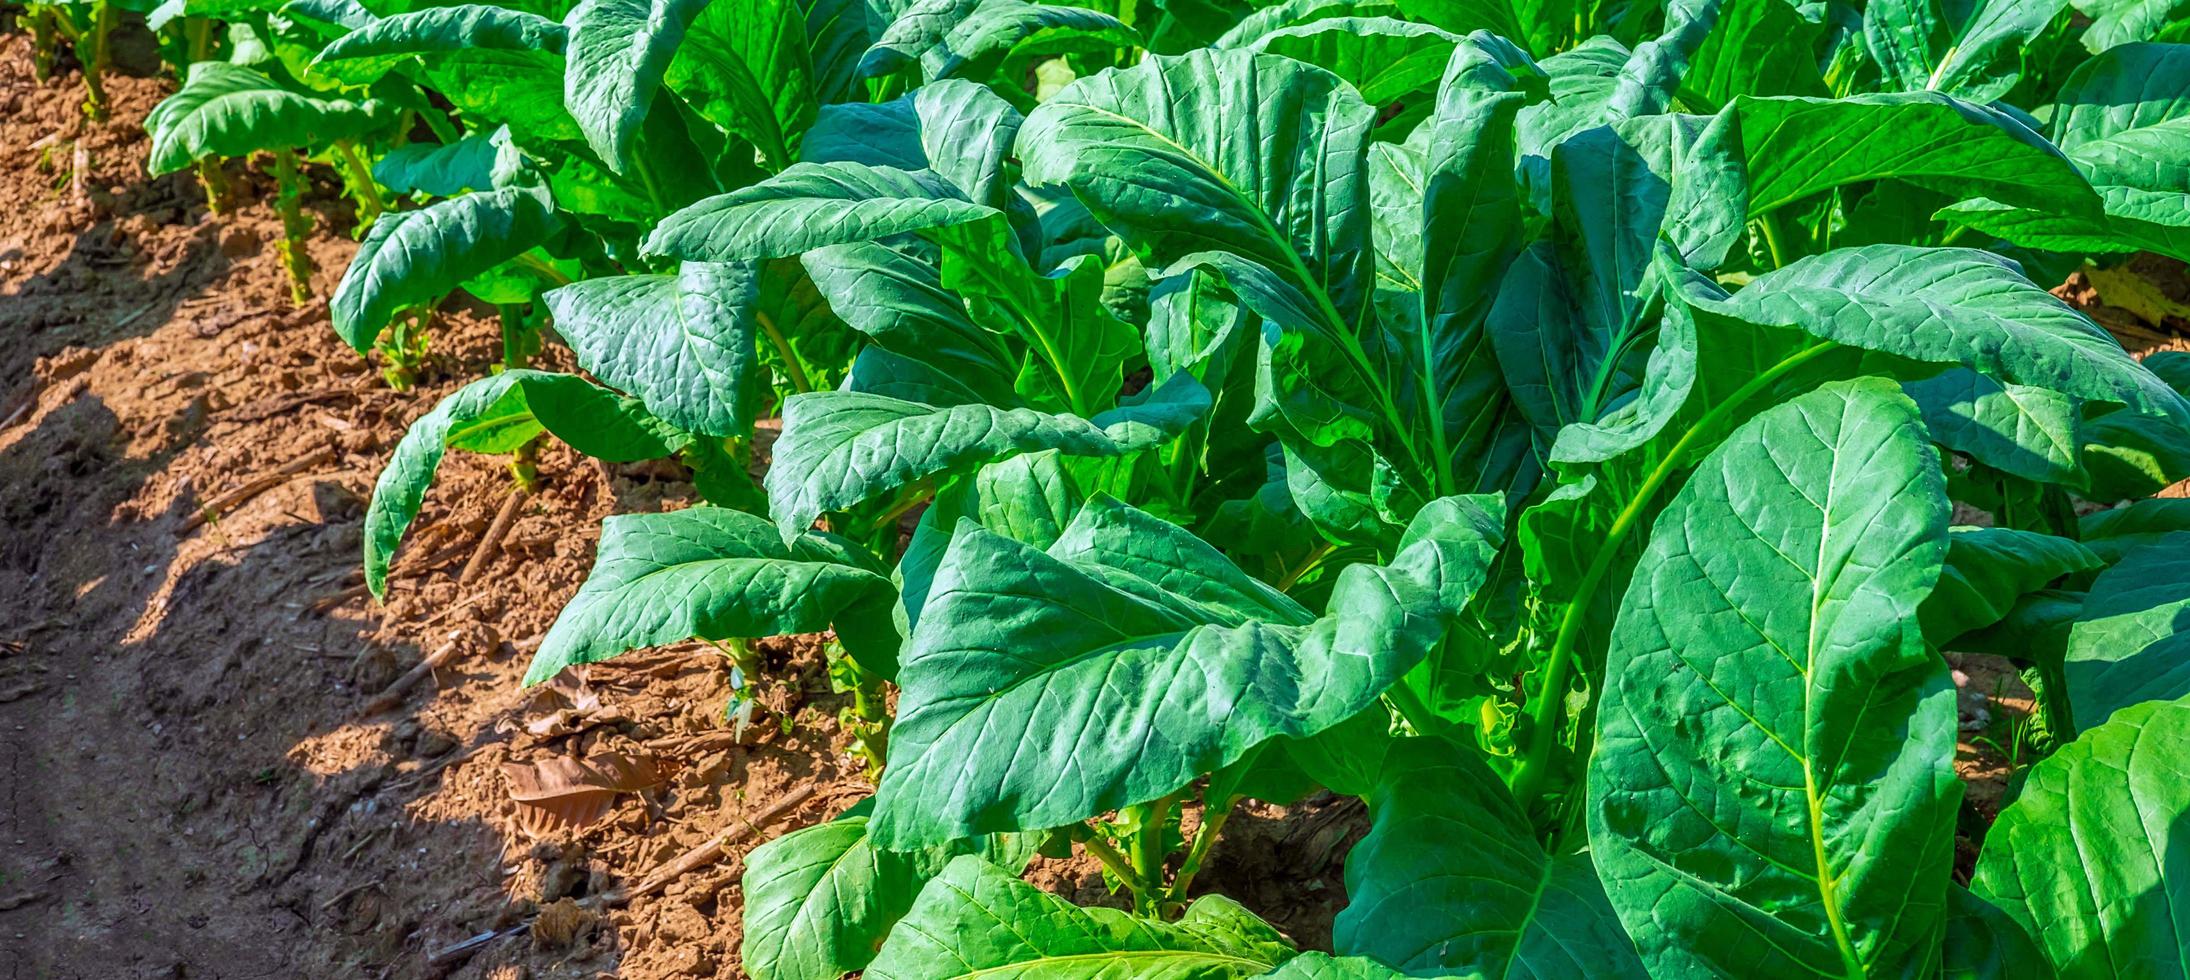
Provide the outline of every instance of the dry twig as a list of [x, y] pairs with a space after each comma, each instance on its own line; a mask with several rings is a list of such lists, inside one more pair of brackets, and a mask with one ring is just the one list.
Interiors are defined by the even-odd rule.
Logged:
[[293, 478], [304, 471], [334, 460], [334, 448], [324, 446], [286, 464], [269, 474], [256, 478], [205, 503], [187, 518], [177, 530], [178, 536], [187, 534], [231, 509]]
[[697, 869], [721, 861], [730, 845], [740, 842], [764, 827], [784, 817], [811, 798], [815, 791], [810, 783], [794, 789], [779, 801], [751, 819], [716, 834], [707, 841], [661, 866], [629, 890], [612, 893], [605, 898], [606, 905], [620, 906], [635, 898], [643, 897], [658, 891], [674, 880]]

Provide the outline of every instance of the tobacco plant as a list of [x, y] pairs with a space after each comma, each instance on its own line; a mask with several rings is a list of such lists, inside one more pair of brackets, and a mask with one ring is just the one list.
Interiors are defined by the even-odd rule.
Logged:
[[[527, 682], [644, 646], [833, 630], [857, 707], [847, 721], [879, 771], [870, 800], [759, 848], [746, 861], [743, 967], [755, 977], [1138, 976], [2172, 976], [2184, 949], [2162, 910], [2190, 894], [2164, 858], [2190, 805], [2173, 774], [2190, 743], [2190, 673], [2176, 626], [2190, 600], [2190, 508], [2148, 495], [2190, 474], [2190, 374], [2179, 355], [2139, 360], [2025, 273], [2171, 243], [2190, 218], [2182, 12], [2051, 3], [1806, 5], [1760, 0], [1623, 5], [1294, 2], [1262, 7], [1175, 3], [1102, 11], [995, 0], [806, 6], [797, 39], [826, 86], [784, 126], [780, 100], [721, 121], [677, 66], [715, 6], [577, 7], [562, 27], [459, 7], [575, 64], [607, 23], [628, 66], [561, 89], [574, 128], [561, 159], [514, 140], [462, 150], [529, 175], [447, 198], [442, 245], [381, 251], [440, 277], [375, 309], [418, 302], [520, 253], [489, 194], [596, 235], [609, 264], [542, 297], [593, 380], [514, 369], [451, 395], [404, 438], [368, 514], [367, 577], [375, 588], [446, 447], [501, 452], [546, 430], [608, 460], [683, 454], [715, 505], [610, 518], [593, 572], [543, 641]], [[1242, 801], [1295, 802], [1319, 787], [1368, 802], [1329, 951], [1301, 951], [1203, 875]], [[1957, 703], [1946, 651], [1996, 652], [2024, 666], [2039, 704], [2025, 772], [1965, 881], [1958, 878]], [[565, 205], [554, 160], [639, 176], [662, 107], [710, 121], [748, 171], [703, 157], [609, 234]], [[1019, 879], [1029, 860], [1079, 851], [1100, 864], [1127, 909], [1078, 908]], [[779, 396], [782, 426], [757, 493], [736, 453]], [[798, 338], [841, 335], [838, 365], [793, 356]], [[363, 260], [368, 291], [399, 288], [412, 269]]]

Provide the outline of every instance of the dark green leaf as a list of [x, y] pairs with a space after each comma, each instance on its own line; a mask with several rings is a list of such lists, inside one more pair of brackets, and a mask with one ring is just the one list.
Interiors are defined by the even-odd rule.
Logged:
[[1912, 973], [1938, 954], [1961, 787], [1955, 776], [1956, 707], [1946, 667], [1917, 630], [1915, 601], [1932, 590], [1947, 550], [1944, 482], [1914, 405], [1889, 382], [1868, 379], [1830, 385], [1759, 414], [1709, 456], [1659, 517], [1615, 626], [1589, 779], [1590, 840], [1605, 888], [1654, 975], [1863, 977]]
[[585, 455], [612, 462], [666, 457], [688, 439], [648, 416], [638, 402], [575, 376], [530, 370], [511, 370], [472, 382], [447, 397], [409, 427], [377, 481], [365, 519], [364, 562], [366, 581], [376, 595], [384, 595], [388, 567], [402, 535], [418, 512], [444, 453], [451, 447], [477, 453], [511, 453], [546, 431]]
[[2190, 967], [2190, 928], [2174, 910], [2190, 907], [2190, 879], [2175, 862], [2176, 843], [2190, 844], [2190, 779], [2184, 779], [2182, 760], [2190, 756], [2190, 704], [2159, 701], [2125, 709], [2032, 767], [2016, 801], [2002, 812], [1987, 835], [1972, 884], [1976, 896], [2002, 909], [2034, 939], [2064, 980], [2173, 977]]

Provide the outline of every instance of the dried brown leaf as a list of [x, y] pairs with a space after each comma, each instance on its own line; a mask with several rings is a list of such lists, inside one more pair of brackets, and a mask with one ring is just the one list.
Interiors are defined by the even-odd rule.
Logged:
[[605, 753], [583, 761], [565, 756], [553, 756], [531, 763], [508, 763], [503, 766], [512, 800], [518, 804], [516, 814], [520, 828], [535, 839], [586, 828], [606, 815], [620, 796], [643, 791], [659, 783], [659, 769], [653, 757]]

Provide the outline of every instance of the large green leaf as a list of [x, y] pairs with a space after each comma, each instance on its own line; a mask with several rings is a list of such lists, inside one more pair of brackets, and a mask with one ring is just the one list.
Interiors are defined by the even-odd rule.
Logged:
[[1449, 32], [1464, 35], [1483, 29], [1521, 44], [1538, 57], [1548, 56], [1564, 48], [1577, 18], [1576, 3], [1572, 0], [1395, 0], [1397, 6], [1411, 18], [1433, 24]]
[[2045, 388], [2003, 383], [1973, 370], [1955, 368], [1904, 387], [1920, 406], [1927, 429], [1942, 447], [1967, 455], [1978, 462], [2026, 480], [2059, 484], [2076, 484], [2083, 479], [2084, 430], [2081, 403], [2075, 398]]
[[967, 18], [984, 0], [914, 0], [902, 9], [862, 57], [858, 71], [865, 76], [881, 76], [914, 69], [926, 53], [938, 45], [953, 27]]
[[1139, 919], [1113, 909], [1078, 907], [1026, 883], [989, 862], [970, 855], [957, 858], [926, 886], [863, 975], [870, 980], [967, 980], [978, 977], [1070, 980], [1131, 977], [1137, 980], [1225, 980], [1260, 976], [1292, 956], [1294, 951], [1275, 930], [1229, 899], [1213, 895], [1199, 899], [1174, 923]]
[[740, 949], [741, 967], [757, 980], [832, 980], [868, 966], [893, 925], [910, 910], [923, 887], [960, 855], [976, 854], [1013, 873], [1032, 856], [1033, 835], [993, 835], [910, 852], [877, 849], [866, 833], [872, 798], [861, 801], [833, 820], [788, 833], [754, 849], [746, 858], [743, 881], [744, 935]]
[[2190, 779], [2185, 778], [2183, 760], [2190, 757], [2190, 704], [2174, 700], [2128, 707], [2032, 767], [2015, 802], [2004, 810], [1987, 834], [1971, 886], [1976, 895], [2005, 911], [2032, 936], [2064, 980], [2156, 980], [2182, 976], [2190, 966], [2190, 873], [2181, 868], [2175, 845], [2190, 847]]
[[1934, 588], [1945, 553], [1948, 507], [1938, 460], [1922, 432], [1915, 406], [1888, 381], [1866, 379], [1830, 385], [1759, 414], [1710, 454], [1658, 518], [1615, 625], [1588, 780], [1590, 840], [1607, 893], [1654, 975], [1882, 977], [1915, 973], [1939, 953], [1960, 788], [1952, 767], [1956, 736], [1955, 696], [1945, 663], [1922, 642], [1916, 604]]
[[1209, 394], [1188, 376], [1165, 385], [1151, 401], [1091, 418], [982, 404], [938, 406], [867, 393], [843, 391], [800, 394], [785, 400], [783, 433], [764, 481], [772, 513], [788, 537], [803, 532], [824, 512], [848, 507], [919, 479], [965, 469], [1011, 455], [1054, 449], [1073, 456], [1116, 456], [1154, 447], [1180, 432], [1207, 411]]
[[663, 79], [702, 117], [759, 147], [772, 169], [781, 170], [793, 161], [800, 136], [813, 121], [819, 108], [816, 77], [803, 16], [796, 0], [746, 0], [738, 3], [709, 3], [694, 18]]
[[2099, 556], [2072, 539], [2005, 528], [1958, 527], [1951, 530], [1949, 552], [1937, 587], [1922, 603], [1919, 618], [1926, 640], [1943, 649], [1961, 635], [1992, 625], [2007, 617], [2020, 597], [2039, 590], [2061, 577], [2102, 568]]
[[1710, 107], [1721, 107], [1737, 96], [1823, 96], [1827, 94], [1815, 53], [1822, 29], [1798, 14], [1795, 5], [1782, 0], [1722, 0], [1719, 20], [1694, 56], [1682, 82], [1684, 96], [1700, 96]]
[[532, 370], [512, 370], [474, 381], [445, 398], [410, 426], [379, 476], [364, 520], [364, 563], [366, 582], [376, 596], [384, 594], [388, 567], [403, 534], [416, 515], [446, 449], [455, 448], [478, 453], [511, 453], [546, 431], [586, 456], [613, 462], [668, 457], [689, 439], [648, 416], [638, 402], [575, 376]]
[[2127, 505], [2084, 515], [2078, 522], [2078, 537], [2108, 564], [2118, 563], [2131, 551], [2153, 543], [2173, 532], [2190, 530], [2190, 498], [2155, 498], [2135, 501]]
[[637, 395], [653, 415], [688, 431], [719, 436], [749, 435], [756, 409], [767, 394], [768, 375], [759, 370], [756, 337], [772, 326], [758, 305], [761, 289], [759, 269], [749, 264], [686, 263], [675, 273], [589, 279], [553, 290], [544, 296], [558, 333], [572, 345], [581, 367], [610, 385]]
[[2121, 709], [2149, 700], [2173, 700], [2190, 693], [2190, 631], [2183, 628], [2190, 620], [2190, 533], [2174, 532], [2126, 553], [2118, 563], [2098, 576], [2069, 635], [2065, 671], [2073, 719], [2080, 730], [2097, 726]]
[[2007, 913], [1959, 885], [1948, 886], [1949, 916], [1942, 952], [1941, 980], [2055, 980], [2056, 974], [2029, 935]]
[[1932, 92], [1858, 95], [1840, 99], [1739, 97], [1726, 111], [1738, 114], [1739, 147], [1747, 170], [1750, 214], [1761, 214], [1826, 189], [1866, 180], [1901, 180], [1957, 197], [1985, 197], [2042, 211], [2072, 215], [2096, 215], [2101, 209], [2096, 195], [2062, 152], [2004, 112]]
[[2083, 35], [2083, 43], [2088, 50], [2099, 53], [2118, 45], [2134, 42], [2155, 40], [2179, 42], [2190, 39], [2190, 3], [2185, 0], [2071, 0], [2076, 9], [2094, 20]]
[[1408, 739], [1392, 749], [1370, 804], [1374, 825], [1346, 858], [1348, 903], [1334, 925], [1333, 946], [1342, 953], [1372, 957], [1420, 976], [1470, 970], [1492, 977], [1642, 978], [1647, 976], [1586, 854], [1547, 855], [1537, 841], [1532, 824], [1474, 746], [1436, 739]]
[[869, 242], [819, 248], [802, 255], [802, 264], [832, 309], [850, 325], [887, 350], [939, 368], [991, 404], [1010, 404], [1016, 399], [1012, 385], [1020, 364], [1001, 338], [974, 321], [961, 298], [943, 288], [941, 269], [914, 253], [916, 249]]
[[201, 61], [191, 65], [188, 78], [179, 90], [159, 103], [146, 117], [145, 128], [153, 143], [147, 166], [152, 175], [175, 172], [202, 158], [244, 157], [258, 151], [300, 148], [317, 151], [339, 140], [354, 139], [393, 118], [378, 111], [380, 103], [317, 98], [291, 91], [256, 71], [219, 61]]
[[385, 213], [368, 232], [330, 301], [330, 317], [337, 334], [359, 352], [367, 351], [397, 312], [415, 304], [435, 302], [463, 283], [539, 245], [562, 226], [551, 199], [542, 188], [523, 186], [457, 196], [417, 210]]
[[2120, 253], [2147, 250], [2190, 262], [2190, 225], [2183, 222], [2182, 194], [2148, 191], [2117, 185], [2101, 185], [2096, 188], [2105, 207], [2102, 215], [2077, 215], [2013, 206], [1983, 198], [1963, 201], [1941, 210], [1937, 216], [2021, 246], [2067, 253]]
[[373, 179], [396, 194], [423, 194], [433, 197], [452, 197], [467, 191], [489, 190], [495, 186], [497, 173], [510, 171], [521, 165], [519, 153], [512, 144], [506, 127], [490, 131], [474, 131], [450, 144], [409, 143], [387, 152], [372, 166]]
[[1436, 87], [1461, 37], [1433, 26], [1385, 17], [1340, 17], [1322, 19], [1274, 31], [1254, 40], [1250, 49], [1292, 58], [1329, 70], [1353, 85], [1370, 105], [1385, 106]]
[[1049, 56], [1070, 52], [1140, 47], [1141, 36], [1121, 20], [1105, 12], [1079, 7], [1030, 3], [1025, 0], [982, 0], [946, 31], [937, 44], [922, 55], [922, 67], [929, 81], [960, 77], [981, 83], [998, 74], [1013, 75], [1007, 66], [1033, 56]]
[[872, 832], [886, 844], [911, 845], [989, 831], [1062, 825], [1174, 792], [1201, 775], [1224, 768], [1270, 738], [1305, 738], [1357, 715], [1440, 641], [1450, 611], [1425, 568], [1466, 559], [1435, 539], [1418, 542], [1388, 567], [1358, 564], [1342, 571], [1321, 618], [1248, 575], [1191, 533], [1107, 498], [1098, 496], [1045, 551], [963, 523], [935, 576], [899, 673], [901, 696]]
[[896, 590], [852, 544], [813, 532], [786, 544], [771, 522], [760, 516], [717, 507], [702, 506], [670, 512], [611, 516], [604, 522], [596, 562], [576, 595], [565, 605], [543, 640], [525, 677], [526, 684], [545, 681], [571, 665], [607, 660], [629, 650], [698, 638], [724, 640], [819, 632], [835, 624], [848, 652], [884, 677], [893, 672], [897, 638], [887, 619]]
[[1863, 22], [1865, 45], [1893, 91], [1940, 91], [1978, 104], [2000, 99], [2018, 81], [2025, 46], [2067, 5], [2067, 0], [1875, 0], [1864, 7]]
[[620, 172], [631, 166], [632, 145], [690, 24], [710, 0], [581, 0], [565, 18], [568, 38], [564, 101], [597, 156]]
[[763, 182], [700, 201], [663, 219], [644, 240], [647, 254], [707, 262], [746, 261], [791, 256], [825, 246], [867, 241], [984, 219], [999, 214], [995, 209], [966, 200], [962, 191], [930, 170], [910, 171], [847, 162], [800, 163]]
[[1203, 50], [1179, 57], [1151, 57], [1131, 69], [1111, 70], [1077, 81], [1033, 111], [1020, 131], [1018, 149], [1028, 183], [1066, 185], [1152, 269], [1168, 274], [1211, 263], [1264, 315], [1323, 331], [1350, 334], [1367, 295], [1368, 215], [1360, 169], [1374, 110], [1336, 76], [1294, 60], [1244, 51]]
[[559, 69], [568, 39], [566, 27], [550, 19], [520, 10], [483, 3], [424, 8], [376, 19], [332, 42], [313, 59], [312, 72], [352, 85], [367, 85], [382, 75], [417, 58], [456, 55], [469, 51], [535, 52], [549, 57]]
[[2014, 263], [1987, 252], [1970, 249], [1933, 249], [1896, 245], [1872, 245], [1805, 258], [1758, 277], [1727, 301], [1696, 300], [1702, 308], [1746, 322], [1796, 328], [1825, 340], [1925, 363], [1958, 363], [2008, 383], [2045, 388], [2082, 398], [2125, 404], [2142, 413], [2178, 419], [2190, 418], [2190, 407], [2176, 391], [2135, 362], [2103, 328], [2026, 279]]
[[1273, 971], [1262, 975], [1265, 980], [1402, 980], [1406, 975], [1372, 959], [1364, 957], [1335, 957], [1318, 951], [1309, 951], [1294, 957]]
[[320, 51], [311, 65], [311, 72], [351, 85], [368, 85], [394, 72], [417, 72], [475, 124], [507, 123], [519, 136], [561, 140], [581, 140], [581, 131], [563, 103], [566, 31], [562, 25], [537, 14], [492, 5], [466, 4], [422, 9], [377, 19], [339, 38]]

